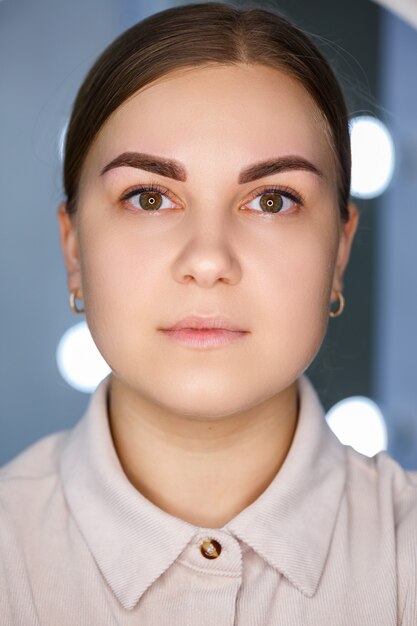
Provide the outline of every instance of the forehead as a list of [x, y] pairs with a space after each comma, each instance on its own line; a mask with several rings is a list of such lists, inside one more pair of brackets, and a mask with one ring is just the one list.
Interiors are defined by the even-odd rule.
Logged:
[[192, 164], [199, 165], [195, 155], [207, 167], [214, 161], [218, 166], [226, 161], [234, 169], [254, 159], [287, 154], [297, 154], [313, 161], [327, 176], [332, 168], [331, 151], [321, 114], [314, 100], [300, 83], [283, 71], [261, 65], [216, 65], [188, 68], [174, 71], [147, 85], [124, 102], [108, 119], [99, 132], [92, 151], [101, 163], [126, 150], [142, 150], [184, 160], [192, 174]]

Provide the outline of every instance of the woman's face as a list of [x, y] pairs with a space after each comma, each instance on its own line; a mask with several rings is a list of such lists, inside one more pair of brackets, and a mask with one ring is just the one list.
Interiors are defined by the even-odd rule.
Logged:
[[[343, 226], [338, 210], [334, 161], [315, 104], [303, 87], [283, 72], [263, 66], [235, 66], [215, 66], [178, 71], [153, 82], [120, 106], [102, 127], [85, 160], [80, 182], [77, 220], [70, 222], [62, 204], [58, 212], [70, 290], [78, 288], [84, 303], [88, 325], [100, 352], [118, 378], [149, 400], [181, 414], [221, 416], [248, 409], [284, 390], [307, 368], [319, 350], [327, 328], [329, 305], [343, 285], [342, 279], [358, 219], [356, 207], [350, 204], [351, 220]], [[192, 314], [201, 316], [226, 315], [249, 333], [238, 341], [212, 349], [183, 346], [158, 330]], [[110, 163], [125, 152], [145, 153], [159, 159], [173, 159], [184, 169], [176, 179], [171, 168], [164, 173], [121, 164], [101, 172]], [[299, 167], [263, 171], [258, 179], [239, 173], [262, 161], [290, 158], [307, 160], [321, 174]], [[121, 199], [130, 189], [152, 183], [158, 187], [156, 191]]]

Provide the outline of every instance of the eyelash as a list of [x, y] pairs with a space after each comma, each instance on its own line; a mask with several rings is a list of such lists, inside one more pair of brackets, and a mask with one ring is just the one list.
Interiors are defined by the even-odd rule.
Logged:
[[[269, 193], [277, 193], [293, 201], [297, 206], [297, 211], [300, 206], [304, 206], [304, 198], [289, 187], [285, 186], [266, 186], [252, 194], [247, 202], [250, 202], [259, 196]], [[126, 192], [120, 199], [123, 203], [132, 197], [143, 192], [157, 192], [163, 194], [173, 201], [170, 190], [158, 184], [150, 183], [146, 185], [140, 185]], [[159, 212], [158, 210], [152, 211], [151, 209], [147, 211], [143, 209], [141, 210], [135, 207], [133, 210], [134, 212], [155, 213]], [[255, 211], [267, 215], [279, 215], [280, 211], [274, 214], [260, 211]], [[290, 210], [282, 212], [283, 216], [287, 213], [291, 213], [294, 211]]]

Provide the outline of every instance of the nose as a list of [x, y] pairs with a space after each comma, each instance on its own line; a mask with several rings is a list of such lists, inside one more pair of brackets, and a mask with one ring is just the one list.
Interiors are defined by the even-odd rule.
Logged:
[[236, 237], [232, 234], [233, 225], [226, 217], [216, 214], [212, 211], [209, 215], [205, 214], [204, 218], [194, 218], [186, 227], [188, 231], [184, 238], [184, 242], [174, 264], [174, 276], [178, 282], [189, 282], [193, 280], [199, 285], [205, 287], [210, 287], [219, 281], [232, 285], [237, 283], [241, 277], [241, 267], [239, 262]]

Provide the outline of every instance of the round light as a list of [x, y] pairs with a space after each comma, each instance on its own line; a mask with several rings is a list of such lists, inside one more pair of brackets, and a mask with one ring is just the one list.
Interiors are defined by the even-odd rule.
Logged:
[[351, 177], [351, 195], [360, 198], [372, 198], [382, 194], [390, 183], [394, 169], [395, 157], [394, 144], [390, 133], [384, 124], [375, 117], [365, 115], [352, 118], [349, 122], [352, 164]]
[[57, 366], [61, 375], [68, 384], [79, 391], [87, 393], [92, 393], [104, 377], [108, 375], [111, 370], [99, 352], [93, 340], [86, 322], [83, 321], [68, 329], [63, 335], [59, 342], [56, 353]]
[[387, 449], [387, 431], [384, 418], [377, 404], [369, 398], [361, 396], [354, 396], [343, 400], [335, 404], [326, 414], [326, 420], [331, 429], [338, 438], [344, 444], [349, 445], [359, 452], [368, 456], [372, 456], [381, 451]]

